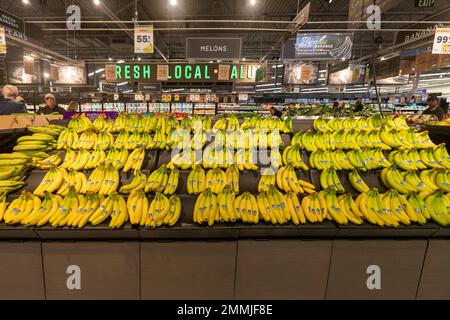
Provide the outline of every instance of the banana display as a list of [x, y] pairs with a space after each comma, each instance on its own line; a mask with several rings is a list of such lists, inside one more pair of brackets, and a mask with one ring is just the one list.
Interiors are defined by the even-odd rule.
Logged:
[[[186, 184], [188, 194], [197, 196], [193, 214], [194, 223], [211, 226], [218, 222], [255, 224], [259, 223], [288, 224], [322, 223], [332, 221], [338, 224], [374, 224], [379, 226], [394, 227], [415, 223], [423, 225], [431, 220], [443, 226], [450, 225], [450, 158], [444, 144], [436, 145], [429, 139], [428, 132], [416, 132], [408, 127], [403, 117], [382, 117], [331, 119], [319, 118], [313, 122], [315, 131], [299, 131], [292, 136], [291, 144], [285, 147], [281, 133], [293, 133], [291, 119], [282, 120], [258, 115], [241, 122], [233, 115], [221, 118], [212, 125], [211, 118], [195, 116], [178, 120], [168, 114], [146, 115], [119, 114], [114, 121], [102, 115], [93, 121], [82, 115], [72, 118], [67, 126], [29, 127], [31, 135], [19, 138], [11, 154], [0, 154], [0, 217], [8, 224], [22, 224], [26, 226], [41, 226], [82, 228], [88, 225], [108, 224], [109, 228], [119, 228], [128, 222], [133, 225], [150, 228], [176, 225], [181, 219], [181, 199], [176, 195], [180, 185], [180, 170], [188, 170]], [[240, 171], [256, 171], [266, 164], [265, 159], [272, 165], [271, 170], [263, 172], [258, 183], [258, 193], [240, 192]], [[169, 162], [148, 173], [144, 166], [148, 150], [171, 150], [181, 147], [181, 153], [173, 153]], [[7, 193], [15, 191], [22, 187], [30, 167], [46, 171], [42, 180], [33, 192], [23, 191], [8, 204]], [[359, 173], [379, 169], [379, 176], [387, 190], [383, 193], [367, 184]], [[320, 171], [320, 192], [313, 184], [297, 177], [312, 168]], [[345, 175], [358, 195], [349, 194], [341, 182]], [[120, 172], [126, 173], [129, 183], [121, 184]]]

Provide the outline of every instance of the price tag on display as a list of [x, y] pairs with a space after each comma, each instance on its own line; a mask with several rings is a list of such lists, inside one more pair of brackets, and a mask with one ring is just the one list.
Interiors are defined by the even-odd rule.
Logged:
[[134, 43], [135, 53], [153, 53], [154, 51], [153, 40], [153, 26], [136, 26], [134, 29]]
[[5, 54], [6, 52], [6, 41], [5, 32], [5, 28], [1, 27], [0, 28], [0, 54]]
[[434, 54], [450, 54], [450, 28], [437, 28], [435, 34], [435, 35], [432, 52]]

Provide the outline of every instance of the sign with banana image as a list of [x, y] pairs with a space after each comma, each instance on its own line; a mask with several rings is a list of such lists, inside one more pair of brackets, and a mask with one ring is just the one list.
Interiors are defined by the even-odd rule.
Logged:
[[295, 46], [295, 56], [297, 59], [308, 60], [344, 60], [351, 59], [353, 43], [352, 34], [348, 33], [298, 33]]

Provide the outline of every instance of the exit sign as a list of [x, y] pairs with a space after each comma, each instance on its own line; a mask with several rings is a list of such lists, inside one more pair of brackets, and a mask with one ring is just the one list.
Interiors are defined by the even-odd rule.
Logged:
[[420, 8], [427, 7], [433, 7], [435, 4], [436, 0], [416, 0], [415, 2], [415, 6]]

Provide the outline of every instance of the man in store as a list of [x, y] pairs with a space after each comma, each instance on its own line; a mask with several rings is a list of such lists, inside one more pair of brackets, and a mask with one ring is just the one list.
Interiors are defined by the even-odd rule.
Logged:
[[63, 114], [65, 113], [65, 109], [61, 107], [60, 107], [56, 104], [56, 100], [54, 95], [50, 93], [46, 93], [45, 98], [46, 106], [39, 108], [38, 112], [36, 113], [41, 114], [52, 114], [54, 113]]
[[281, 111], [276, 108], [272, 106], [270, 108], [270, 112], [272, 116], [277, 116], [275, 117], [281, 118], [283, 114]]
[[19, 95], [19, 92], [16, 86], [9, 85], [5, 85], [2, 89], [3, 98], [0, 102], [0, 115], [9, 115], [13, 113], [25, 113], [27, 112], [25, 104], [16, 101], [16, 99]]
[[427, 103], [427, 108], [421, 113], [424, 114], [435, 115], [438, 119], [439, 121], [443, 120], [445, 113], [444, 109], [441, 107], [440, 100], [437, 96], [432, 96], [428, 98]]
[[361, 112], [363, 109], [363, 104], [361, 99], [357, 99], [355, 102], [354, 109], [355, 112]]

